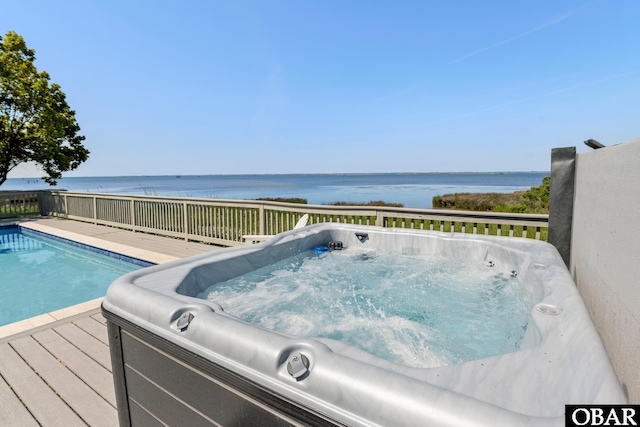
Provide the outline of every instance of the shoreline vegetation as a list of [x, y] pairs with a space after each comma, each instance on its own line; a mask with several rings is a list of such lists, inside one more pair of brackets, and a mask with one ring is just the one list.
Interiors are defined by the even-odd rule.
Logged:
[[[432, 204], [434, 209], [443, 209], [516, 213], [527, 213], [548, 214], [549, 210], [550, 177], [548, 176], [543, 178], [541, 186], [533, 186], [529, 190], [510, 193], [460, 193], [446, 194], [433, 197]], [[390, 203], [378, 200], [364, 203], [353, 203], [340, 201], [326, 204], [333, 206], [372, 206], [405, 207], [400, 203]], [[307, 204], [307, 198], [259, 198], [255, 200]]]
[[[363, 203], [344, 202], [340, 201], [337, 202], [327, 203], [324, 205], [335, 206], [375, 206], [398, 207], [404, 207], [403, 203], [390, 203], [379, 200], [377, 201], [371, 201]], [[308, 204], [307, 199], [303, 198], [286, 198], [279, 197], [275, 198], [258, 198], [254, 200], [281, 202], [303, 204]]]
[[525, 213], [548, 214], [549, 210], [550, 180], [550, 176], [544, 177], [541, 185], [532, 187], [528, 190], [511, 193], [460, 193], [448, 194], [434, 197], [432, 202], [433, 208], [466, 210], [477, 211], [488, 211], [514, 213]]

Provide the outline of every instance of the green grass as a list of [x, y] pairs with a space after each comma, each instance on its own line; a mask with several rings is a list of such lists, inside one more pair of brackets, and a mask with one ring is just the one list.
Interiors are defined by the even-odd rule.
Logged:
[[[473, 233], [474, 229], [474, 222], [469, 222], [455, 221], [453, 229], [454, 232], [463, 232], [463, 225], [465, 234], [491, 235], [496, 237], [500, 228], [498, 224], [488, 224], [476, 223], [476, 233]], [[430, 229], [430, 220], [408, 219], [404, 219], [404, 224], [402, 218], [389, 218], [387, 221], [387, 227], [396, 228]], [[509, 236], [512, 229], [513, 237], [522, 237], [524, 226], [511, 226], [508, 224], [501, 224], [501, 236]], [[433, 220], [433, 230], [437, 231], [452, 232], [451, 226], [452, 221], [445, 221]], [[537, 230], [535, 226], [526, 227], [526, 238], [535, 239]], [[548, 236], [548, 227], [540, 227], [540, 240], [546, 241]]]

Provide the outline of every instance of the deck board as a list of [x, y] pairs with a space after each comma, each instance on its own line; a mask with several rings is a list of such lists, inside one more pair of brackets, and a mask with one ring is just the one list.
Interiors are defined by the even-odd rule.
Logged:
[[20, 355], [41, 377], [45, 378], [46, 382], [75, 413], [90, 426], [99, 427], [109, 427], [118, 425], [118, 421], [116, 408], [110, 404], [93, 390], [64, 365], [41, 346], [32, 336], [18, 339], [12, 342], [12, 346]]
[[111, 364], [110, 355], [108, 351], [108, 345], [100, 341], [87, 333], [72, 323], [67, 323], [54, 328], [55, 331], [76, 347], [81, 349], [85, 354], [111, 372]]
[[103, 327], [105, 324], [99, 322], [92, 317], [87, 317], [76, 320], [72, 323], [85, 332], [106, 345], [108, 345], [108, 336], [107, 329]]
[[115, 408], [116, 406], [115, 391], [111, 371], [96, 362], [79, 349], [71, 344], [52, 330], [46, 330], [33, 335], [33, 338], [64, 366], [79, 378], [100, 396], [108, 402]]
[[0, 425], [10, 425], [10, 424], [28, 427], [33, 426], [38, 426], [38, 424], [29, 411], [16, 395], [12, 388], [12, 386], [3, 380], [0, 380]]
[[188, 242], [184, 240], [143, 233], [100, 225], [96, 225], [88, 223], [57, 218], [42, 218], [30, 222], [54, 228], [100, 239], [111, 242], [181, 258], [215, 250], [221, 247], [193, 242]]
[[89, 317], [102, 324], [105, 325], [107, 324], [107, 321], [104, 316], [100, 313], [90, 316]]
[[[31, 369], [9, 344], [0, 344], [0, 373], [11, 388], [38, 421], [44, 426], [58, 424], [72, 427], [79, 426], [86, 426], [85, 422], [63, 401], [35, 371]], [[11, 418], [3, 421], [2, 425], [20, 425], [20, 420]]]

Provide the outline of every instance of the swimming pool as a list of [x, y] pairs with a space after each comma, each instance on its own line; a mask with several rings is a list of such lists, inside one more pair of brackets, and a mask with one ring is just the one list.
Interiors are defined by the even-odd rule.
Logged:
[[[177, 417], [194, 425], [228, 425], [405, 426], [493, 426], [497, 425], [564, 426], [565, 404], [624, 404], [627, 400], [577, 290], [557, 250], [547, 243], [525, 239], [338, 224], [316, 224], [279, 235], [262, 244], [227, 249], [151, 268], [121, 277], [109, 289], [102, 306], [110, 332], [111, 351], [121, 425], [147, 425], [151, 415], [170, 424]], [[424, 367], [391, 360], [345, 341], [312, 332], [309, 337], [295, 331], [305, 329], [305, 318], [290, 317], [294, 331], [281, 332], [270, 326], [250, 323], [223, 298], [197, 298], [237, 277], [293, 258], [319, 246], [332, 247], [398, 254], [411, 258], [423, 256], [462, 261], [491, 269], [491, 273], [517, 279], [507, 285], [516, 287], [527, 307], [526, 331], [518, 344], [490, 353]], [[239, 305], [244, 304], [242, 288], [232, 300]], [[244, 291], [250, 291], [259, 281], [250, 280]], [[485, 299], [481, 290], [474, 295], [480, 304]], [[474, 318], [462, 318], [463, 327], [473, 323]], [[313, 305], [314, 299], [307, 297], [298, 303]], [[343, 288], [349, 289], [351, 280], [346, 274]], [[325, 316], [324, 324], [342, 322]], [[271, 301], [268, 290], [264, 295], [267, 307]], [[430, 299], [421, 303], [427, 312]]]
[[8, 324], [104, 296], [108, 285], [119, 276], [152, 264], [83, 245], [35, 231], [16, 226], [0, 227], [0, 326]]

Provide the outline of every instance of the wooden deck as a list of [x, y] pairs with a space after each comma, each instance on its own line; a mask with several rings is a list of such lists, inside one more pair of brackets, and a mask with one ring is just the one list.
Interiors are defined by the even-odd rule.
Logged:
[[0, 426], [117, 426], [118, 422], [107, 334], [106, 321], [98, 309], [87, 313], [0, 340]]
[[[69, 237], [68, 233], [80, 235], [70, 237], [78, 237], [82, 236], [91, 241], [89, 244], [107, 249], [113, 249], [113, 244], [126, 251], [126, 245], [132, 250], [140, 251], [144, 254], [136, 257], [153, 262], [160, 263], [218, 249], [218, 246], [185, 241], [178, 239], [143, 233], [136, 233], [118, 228], [91, 224], [84, 222], [54, 218], [41, 218], [39, 219], [21, 221], [23, 226], [46, 232], [62, 237]], [[151, 256], [159, 254], [166, 257], [155, 259], [147, 258], [147, 254]]]
[[[106, 322], [99, 309], [95, 309], [58, 321], [14, 334], [0, 339], [0, 426], [118, 426], [115, 396], [107, 333]], [[67, 238], [87, 239], [94, 245], [113, 250], [113, 244], [124, 251], [132, 251], [140, 258], [156, 258], [156, 262], [163, 262], [216, 249], [216, 247], [77, 222], [57, 219], [41, 219], [28, 221], [32, 228], [48, 231]]]

